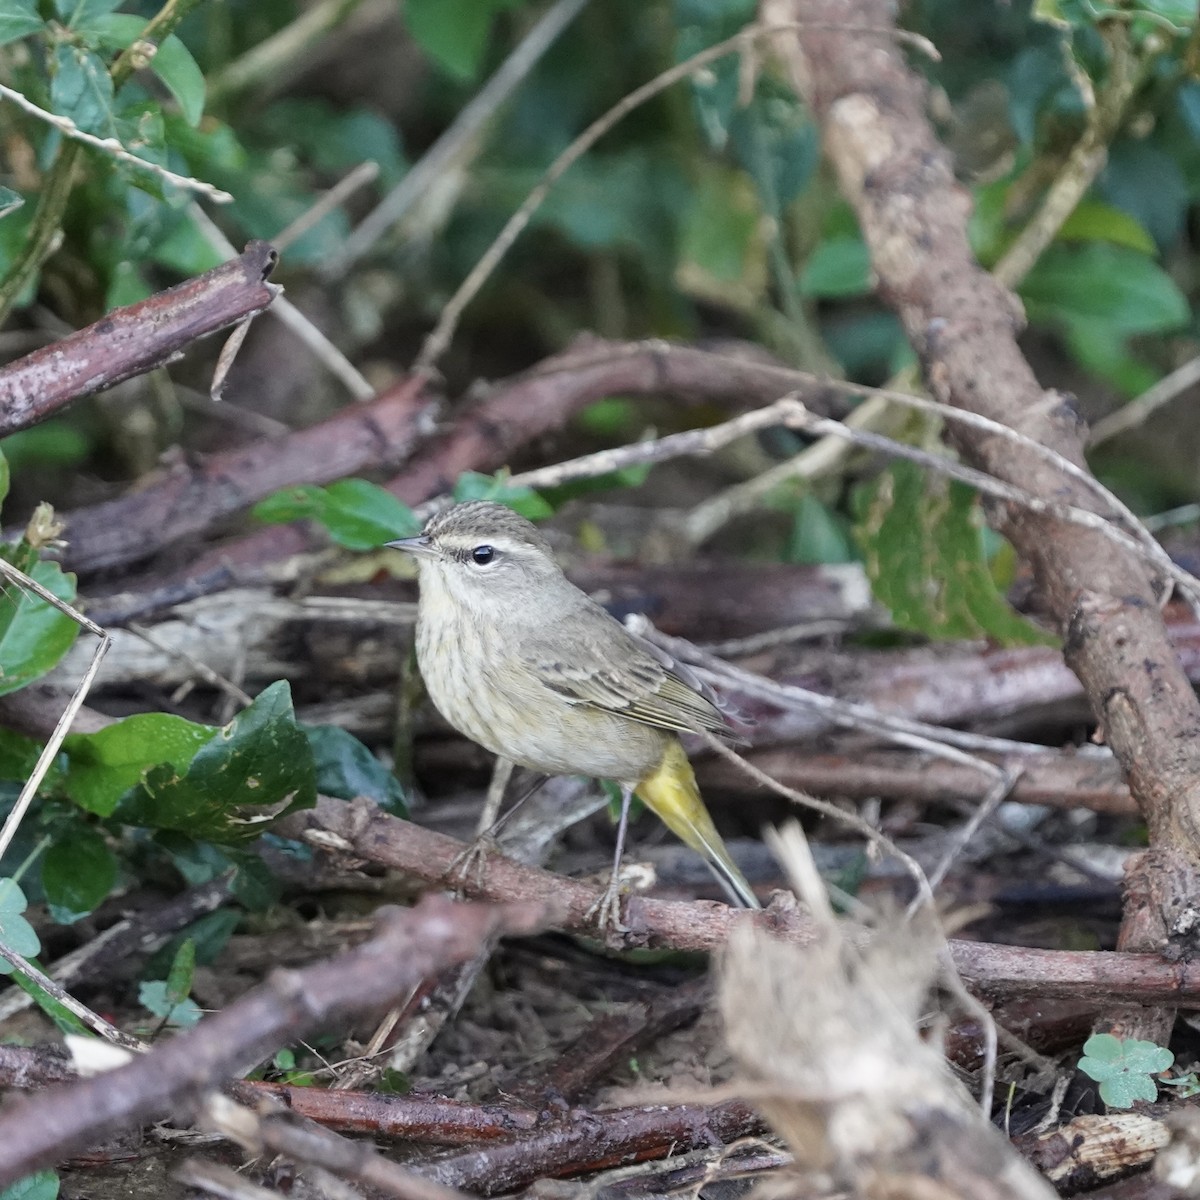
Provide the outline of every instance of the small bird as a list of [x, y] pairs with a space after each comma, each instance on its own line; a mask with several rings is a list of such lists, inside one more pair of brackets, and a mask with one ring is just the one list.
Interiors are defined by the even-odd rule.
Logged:
[[678, 734], [682, 732], [731, 732], [710, 691], [686, 667], [628, 630], [567, 578], [555, 561], [549, 543], [532, 523], [506, 507], [486, 500], [453, 505], [433, 517], [419, 536], [386, 543], [417, 557], [420, 589], [416, 637], [418, 663], [430, 697], [450, 725], [499, 756], [547, 775], [584, 775], [617, 782], [623, 795], [612, 881], [600, 908], [601, 921], [619, 925], [619, 870], [630, 803], [634, 793], [686, 844], [701, 853], [734, 902], [752, 909], [760, 906], [749, 884], [731, 858], [706, 809]]

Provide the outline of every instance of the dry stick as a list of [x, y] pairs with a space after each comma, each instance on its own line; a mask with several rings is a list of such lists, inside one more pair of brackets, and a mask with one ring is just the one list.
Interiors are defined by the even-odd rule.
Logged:
[[[478, 261], [444, 308], [434, 329], [427, 337], [414, 364], [414, 371], [428, 371], [438, 361], [452, 339], [462, 314], [530, 221], [560, 177], [601, 138], [627, 115], [658, 94], [721, 58], [748, 48], [759, 38], [772, 36], [782, 32], [781, 27], [748, 26], [735, 36], [713, 45], [671, 68], [628, 94], [593, 123], [555, 160]], [[875, 26], [854, 26], [851, 31], [866, 36], [877, 36], [918, 46], [933, 59], [940, 57], [928, 39], [884, 25]]]
[[[1050, 951], [956, 940], [949, 942], [956, 966], [975, 992], [990, 998], [1031, 996], [1088, 1001], [1097, 1005], [1113, 1000], [1143, 1004], [1165, 1002], [1200, 1008], [1200, 962], [1170, 962], [1155, 954], [1096, 951]], [[401, 872], [440, 888], [465, 847], [458, 840], [389, 815], [368, 801], [336, 801], [322, 796], [314, 808], [285, 818], [279, 831], [321, 849], [348, 854]], [[627, 899], [625, 915], [630, 930], [610, 935], [608, 942], [618, 949], [652, 948], [711, 952], [725, 945], [732, 929], [741, 922], [753, 921], [791, 940], [806, 944], [815, 935], [811, 921], [797, 912], [775, 907], [757, 915], [713, 901], [678, 902], [634, 894]], [[555, 903], [559, 906], [556, 928], [595, 937], [595, 922], [588, 914], [603, 891], [602, 887], [519, 864], [500, 855], [491, 855], [463, 883], [464, 892], [479, 900]]]
[[1148, 420], [1154, 413], [1200, 381], [1200, 356], [1197, 356], [1162, 378], [1130, 403], [1098, 421], [1092, 426], [1088, 442], [1089, 446], [1094, 447], [1134, 428]]
[[393, 190], [351, 233], [338, 252], [320, 270], [327, 279], [340, 278], [392, 227], [423, 197], [428, 194], [443, 175], [467, 150], [499, 108], [510, 96], [585, 5], [588, 0], [558, 0], [539, 19], [486, 83]]
[[37, 985], [73, 1014], [88, 1028], [112, 1044], [126, 1050], [143, 1051], [149, 1048], [141, 1040], [125, 1033], [73, 997], [57, 983], [42, 972], [25, 958], [0, 941], [0, 956], [14, 969]]
[[1098, 97], [1092, 98], [1090, 83], [1082, 73], [1076, 74], [1075, 81], [1088, 109], [1086, 127], [1041, 202], [1038, 210], [993, 269], [993, 275], [1009, 287], [1016, 287], [1034, 266], [1083, 197], [1106, 163], [1108, 146], [1119, 130], [1132, 99], [1145, 78], [1153, 54], [1140, 59], [1131, 51], [1128, 29], [1112, 25], [1108, 31], [1101, 24], [1101, 32], [1111, 51], [1111, 60], [1104, 84]]
[[[746, 693], [786, 708], [816, 709], [834, 723], [850, 729], [867, 729], [901, 745], [912, 747], [976, 768], [982, 764], [974, 753], [1013, 754], [1040, 754], [1054, 751], [1046, 746], [963, 732], [884, 713], [870, 705], [815, 692], [797, 685], [783, 684], [733, 665], [681, 638], [670, 637], [656, 630], [644, 616], [634, 614], [626, 619], [627, 626], [681, 660], [699, 668], [701, 674], [725, 683], [731, 683]], [[1079, 752], [1107, 758], [1109, 752], [1099, 747], [1085, 747]], [[991, 777], [998, 778], [1007, 772], [989, 763]], [[967, 752], [963, 754], [952, 753], [956, 748]]]
[[212, 185], [188, 176], [180, 175], [132, 153], [116, 138], [101, 138], [83, 131], [68, 118], [45, 110], [30, 101], [19, 92], [0, 83], [0, 96], [15, 104], [33, 117], [53, 127], [66, 136], [100, 151], [119, 161], [134, 165], [158, 177], [167, 183], [202, 195], [216, 203], [224, 204], [234, 201], [232, 195]]
[[[1194, 607], [1200, 604], [1200, 580], [1174, 562], [1146, 531], [1144, 539], [1135, 538], [1115, 527], [1110, 520], [1088, 509], [1046, 500], [1016, 485], [1005, 482], [986, 472], [953, 462], [943, 457], [865, 430], [854, 429], [837, 420], [811, 415], [803, 422], [807, 429], [867, 447], [890, 456], [909, 460], [951, 478], [967, 483], [983, 493], [1023, 507], [1037, 514], [1072, 523], [1099, 534], [1159, 570], [1176, 584]], [[1154, 550], [1147, 548], [1153, 542]]]
[[286, 249], [312, 229], [357, 191], [378, 178], [379, 164], [373, 161], [365, 161], [357, 166], [323, 194], [304, 212], [271, 240], [281, 255]]
[[[291, 302], [280, 296], [270, 311], [298, 337], [325, 368], [342, 383], [357, 401], [370, 400], [375, 394], [375, 389], [349, 360], [323, 332]], [[194, 204], [189, 207], [189, 214], [211, 246], [220, 253], [231, 256], [234, 248], [219, 228], [198, 205]]]
[[38, 423], [75, 398], [106, 388], [169, 362], [194, 341], [268, 308], [282, 289], [266, 282], [278, 259], [274, 249], [266, 242], [252, 241], [241, 255], [206, 273], [137, 303], [111, 312], [97, 322], [0, 369], [0, 437]]
[[[135, 955], [147, 956], [167, 942], [172, 935], [198, 918], [216, 910], [230, 898], [233, 875], [228, 873], [217, 878], [196, 886], [152, 909], [121, 920], [94, 938], [49, 965], [47, 972], [51, 979], [64, 987], [85, 976], [92, 980], [103, 974], [115, 963]], [[0, 995], [0, 1024], [35, 1003], [29, 994], [14, 986]]]
[[276, 970], [264, 983], [213, 1016], [105, 1075], [57, 1087], [8, 1105], [0, 1115], [0, 1187], [114, 1133], [161, 1117], [238, 1075], [287, 1042], [343, 1016], [377, 1010], [426, 975], [471, 956], [481, 942], [498, 930], [526, 934], [542, 926], [552, 907], [527, 905], [500, 907], [455, 905], [437, 897], [428, 897], [412, 910], [384, 909], [377, 914], [377, 933], [366, 943], [331, 960], [296, 970]]
[[[937, 415], [954, 424], [1003, 438], [1038, 456], [1088, 489], [1124, 523], [1127, 532], [1138, 539], [1157, 564], [1166, 567], [1171, 559], [1133, 511], [1094, 476], [1053, 449], [1007, 425], [972, 411], [960, 409], [936, 400], [888, 388], [876, 388], [818, 376], [803, 371], [789, 371], [798, 386], [839, 391], [849, 395], [862, 395]], [[685, 524], [685, 531], [693, 544], [704, 540], [732, 515], [722, 497], [694, 507]], [[792, 476], [791, 470], [807, 451], [738, 487], [757, 498]], [[739, 361], [730, 356], [713, 353], [712, 357], [732, 366]], [[842, 436], [846, 440], [854, 440], [851, 436], [831, 433], [827, 436]], [[768, 477], [771, 481], [765, 486], [758, 482]]]
[[18, 586], [29, 590], [96, 636], [99, 640], [91, 661], [64, 710], [0, 830], [0, 860], [10, 844], [45, 775], [54, 760], [76, 714], [80, 709], [110, 645], [110, 636], [105, 630], [20, 570], [0, 558], [0, 571]]
[[242, 707], [249, 707], [254, 701], [244, 690], [182, 648], [169, 645], [157, 637], [153, 632], [136, 622], [130, 621], [125, 628], [164, 653], [186, 662], [199, 677], [229, 697]]

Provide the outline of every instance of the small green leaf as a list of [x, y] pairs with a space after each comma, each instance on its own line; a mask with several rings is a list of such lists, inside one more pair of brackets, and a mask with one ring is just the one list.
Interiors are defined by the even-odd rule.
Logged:
[[419, 524], [410, 508], [384, 489], [365, 480], [351, 478], [339, 481], [325, 488], [307, 485], [282, 490], [263, 500], [252, 510], [256, 519], [268, 523], [282, 523], [300, 519], [317, 520], [337, 543], [353, 550], [374, 550], [387, 541], [419, 532]]
[[67, 26], [77, 31], [88, 30], [96, 21], [120, 6], [125, 0], [55, 0], [55, 5], [60, 17]]
[[861, 489], [856, 497], [857, 520], [855, 531], [876, 598], [890, 611], [897, 626], [941, 639], [966, 639], [986, 637], [1002, 645], [1054, 644], [1054, 640], [1014, 612], [997, 589], [983, 554], [975, 493], [964, 485], [928, 477], [917, 465], [902, 460], [891, 465], [870, 487]]
[[68, 796], [84, 809], [105, 817], [111, 815], [122, 797], [145, 779], [149, 772], [165, 764], [178, 771], [185, 770], [201, 748], [219, 733], [215, 727], [197, 724], [171, 714], [147, 713], [128, 717], [93, 734], [67, 736], [63, 745], [70, 757], [65, 783]]
[[307, 739], [295, 721], [288, 682], [282, 680], [265, 689], [251, 705], [201, 747], [184, 772], [168, 763], [153, 767], [140, 784], [119, 805], [115, 814], [126, 823], [179, 832], [215, 842], [236, 842], [260, 836], [275, 818], [315, 803], [315, 768]]
[[44, 23], [38, 13], [38, 0], [0, 0], [0, 46], [42, 30]]
[[857, 561], [848, 532], [830, 510], [813, 496], [805, 494], [796, 506], [792, 533], [787, 550], [787, 562], [812, 565], [845, 563]]
[[167, 979], [167, 998], [174, 1003], [178, 1003], [185, 999], [191, 991], [196, 963], [196, 944], [191, 938], [185, 938], [176, 951]]
[[148, 1011], [168, 1024], [181, 1028], [189, 1028], [195, 1025], [202, 1019], [203, 1014], [196, 1002], [188, 998], [173, 1003], [169, 995], [168, 982], [161, 980], [142, 982], [139, 986], [138, 997], [140, 1002]]
[[59, 1179], [54, 1171], [43, 1171], [24, 1177], [0, 1191], [0, 1200], [56, 1200], [59, 1194]]
[[364, 744], [346, 730], [333, 726], [305, 726], [304, 730], [314, 757], [317, 790], [322, 794], [349, 800], [360, 796], [367, 797], [392, 814], [407, 818], [408, 808], [404, 792], [394, 774], [383, 765]]
[[1080, 202], [1059, 230], [1058, 239], [1062, 241], [1102, 241], [1126, 247], [1143, 255], [1153, 255], [1157, 252], [1154, 240], [1142, 225], [1127, 212], [1098, 200], [1086, 199]]
[[403, 10], [404, 18], [413, 37], [427, 54], [448, 73], [464, 81], [474, 79], [481, 65], [493, 19], [498, 12], [515, 4], [518, 0], [407, 0]]
[[90, 826], [75, 824], [51, 845], [42, 861], [41, 881], [53, 919], [61, 924], [68, 925], [94, 910], [111, 892], [117, 878], [117, 862], [104, 837]]
[[[0, 940], [10, 949], [28, 960], [40, 952], [40, 941], [35, 931], [23, 915], [27, 907], [27, 900], [20, 886], [11, 878], [0, 879]], [[16, 969], [6, 960], [0, 959], [0, 975], [12, 974]]]
[[470, 471], [463, 473], [456, 482], [453, 491], [455, 502], [474, 500], [489, 500], [505, 505], [531, 521], [546, 519], [554, 513], [552, 507], [533, 489], [520, 485], [509, 485], [507, 472], [498, 472], [494, 477]]
[[104, 62], [94, 53], [81, 47], [62, 43], [57, 49], [55, 59], [56, 70], [50, 86], [51, 107], [56, 114], [67, 117], [82, 131], [104, 137], [116, 136], [113, 109], [114, 95], [112, 81]]
[[1153, 1102], [1157, 1096], [1157, 1085], [1152, 1076], [1170, 1068], [1175, 1056], [1171, 1051], [1152, 1042], [1136, 1039], [1121, 1039], [1109, 1034], [1093, 1034], [1084, 1045], [1084, 1053], [1078, 1064], [1080, 1070], [1100, 1084], [1100, 1096], [1111, 1107], [1128, 1108], [1137, 1100]]
[[871, 273], [869, 251], [861, 238], [856, 236], [835, 236], [820, 243], [809, 257], [799, 278], [799, 290], [804, 295], [816, 298], [840, 298], [867, 294], [871, 289]]
[[1172, 279], [1153, 259], [1122, 246], [1096, 242], [1077, 245], [1054, 244], [1044, 254], [1020, 287], [1021, 295], [1033, 320], [1047, 321], [1096, 318], [1109, 322], [1114, 329], [1123, 334], [1159, 332], [1179, 328], [1190, 318], [1187, 300]]
[[[0, 593], [0, 695], [5, 695], [22, 688], [54, 667], [72, 645], [79, 632], [79, 627], [73, 619], [36, 595], [14, 584], [5, 582]], [[58, 563], [38, 560], [26, 573], [57, 597], [70, 603], [75, 597], [75, 576], [64, 573]]]

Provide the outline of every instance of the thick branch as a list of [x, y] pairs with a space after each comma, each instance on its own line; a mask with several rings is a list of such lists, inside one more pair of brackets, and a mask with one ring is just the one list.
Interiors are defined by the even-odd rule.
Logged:
[[241, 256], [202, 275], [129, 306], [115, 310], [97, 322], [0, 369], [0, 437], [37, 424], [74, 399], [112, 386], [163, 365], [194, 341], [267, 309], [281, 289], [266, 282], [278, 258], [274, 249], [264, 241], [250, 242]]
[[[1023, 317], [1017, 300], [973, 260], [967, 238], [969, 202], [925, 116], [925, 85], [907, 68], [894, 40], [860, 31], [888, 29], [893, 14], [889, 0], [768, 0], [769, 17], [799, 24], [796, 34], [781, 33], [777, 41], [794, 84], [823, 125], [826, 149], [863, 229], [882, 294], [895, 309], [923, 363], [927, 381], [936, 398], [1007, 424], [1082, 465], [1084, 426], [1065, 397], [1042, 390], [1015, 341]], [[1163, 934], [1192, 939], [1198, 926], [1190, 902], [1200, 889], [1200, 706], [1170, 645], [1157, 603], [1156, 587], [1144, 565], [1090, 531], [1012, 506], [999, 508], [999, 525], [1032, 568], [1065, 640], [1065, 649], [1150, 827], [1154, 858], [1171, 866], [1156, 873], [1156, 902]], [[1090, 494], [1043, 459], [999, 438], [959, 429], [956, 439], [973, 465], [1049, 500], [1094, 509]]]
[[197, 465], [172, 471], [161, 481], [118, 498], [64, 515], [69, 544], [64, 563], [71, 569], [85, 572], [127, 565], [207, 530], [279, 489], [303, 483], [323, 484], [371, 470], [392, 467], [409, 454], [419, 435], [423, 411], [421, 380], [412, 377], [385, 391], [367, 404], [346, 407], [324, 422], [281, 438], [265, 438], [243, 447], [211, 455]]
[[[1099, 1004], [1112, 999], [1146, 1004], [1164, 1001], [1200, 1008], [1200, 963], [1172, 963], [1152, 954], [1053, 951], [953, 940], [949, 942], [950, 952], [961, 977], [974, 991], [992, 998], [1030, 996], [1082, 999]], [[368, 801], [343, 802], [322, 797], [315, 808], [287, 818], [280, 830], [317, 846], [383, 865], [435, 886], [445, 884], [465, 847], [459, 841], [386, 814]], [[623, 949], [648, 948], [712, 952], [724, 946], [737, 923], [758, 922], [782, 937], [807, 944], [817, 933], [813, 920], [778, 904], [757, 915], [706, 900], [686, 903], [635, 895], [629, 898], [622, 914], [628, 930], [609, 935], [609, 944]], [[460, 885], [470, 897], [501, 902], [557, 903], [556, 927], [594, 937], [596, 924], [590, 913], [603, 887], [524, 866], [500, 855], [491, 855]]]

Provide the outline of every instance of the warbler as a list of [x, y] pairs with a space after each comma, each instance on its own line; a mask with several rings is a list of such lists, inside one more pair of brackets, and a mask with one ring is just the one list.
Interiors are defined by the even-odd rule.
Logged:
[[450, 725], [497, 755], [544, 774], [588, 776], [615, 781], [621, 788], [622, 806], [612, 877], [600, 916], [619, 925], [619, 869], [631, 800], [635, 793], [684, 843], [701, 853], [734, 902], [751, 909], [760, 907], [751, 887], [730, 856], [704, 804], [678, 733], [690, 731], [732, 732], [708, 689], [683, 665], [628, 630], [563, 574], [546, 539], [531, 522], [496, 502], [472, 501], [445, 509], [430, 520], [421, 535], [386, 543], [416, 556], [419, 566], [419, 599], [416, 636], [417, 661], [431, 699]]

